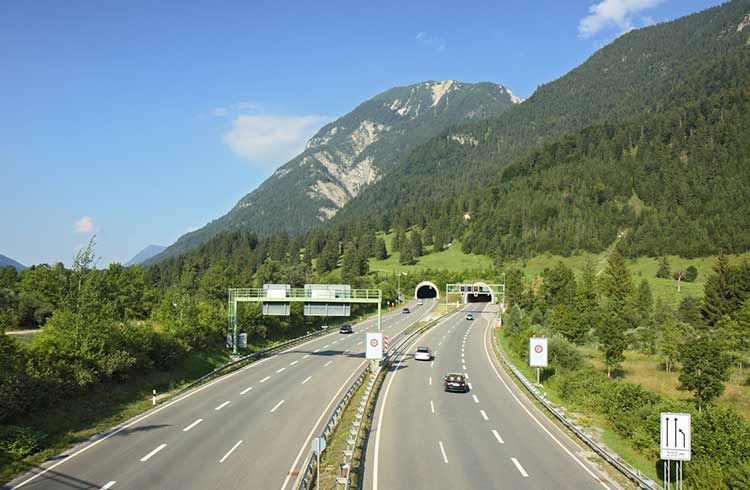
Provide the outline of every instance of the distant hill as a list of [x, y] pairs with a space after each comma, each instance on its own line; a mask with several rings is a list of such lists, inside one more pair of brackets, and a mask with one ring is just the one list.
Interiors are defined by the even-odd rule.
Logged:
[[27, 268], [27, 267], [12, 259], [1, 254], [0, 255], [0, 267], [6, 267], [11, 266], [15, 268], [19, 272]]
[[225, 215], [197, 230], [184, 235], [150, 263], [172, 257], [194, 248], [221, 232], [240, 229], [249, 230], [262, 236], [280, 232], [299, 233], [321, 224], [336, 215], [342, 207], [399, 165], [410, 151], [453, 125], [500, 114], [521, 102], [507, 87], [493, 83], [469, 83], [447, 80], [426, 82], [390, 89], [357, 106], [353, 111], [321, 128], [310, 140], [302, 153], [280, 167], [255, 190], [246, 195]]
[[134, 257], [123, 265], [127, 266], [139, 265], [151, 258], [160, 253], [166, 249], [166, 247], [159, 245], [155, 245], [153, 244], [148, 246], [142, 250]]

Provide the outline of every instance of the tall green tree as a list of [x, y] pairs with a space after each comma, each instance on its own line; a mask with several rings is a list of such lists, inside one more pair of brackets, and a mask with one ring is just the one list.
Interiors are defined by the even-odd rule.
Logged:
[[723, 343], [717, 339], [701, 336], [682, 345], [678, 356], [683, 368], [679, 378], [680, 384], [679, 389], [692, 392], [699, 410], [724, 392], [724, 382], [729, 379], [729, 368], [732, 361], [731, 357], [725, 352]]
[[739, 307], [739, 302], [733, 269], [729, 263], [728, 257], [723, 253], [718, 256], [713, 268], [714, 274], [708, 277], [705, 285], [702, 312], [705, 320], [708, 326], [712, 326], [724, 315], [733, 315]]
[[619, 367], [624, 358], [624, 351], [628, 344], [627, 332], [632, 326], [633, 319], [632, 308], [632, 300], [633, 288], [631, 276], [624, 259], [618, 251], [614, 250], [610, 255], [601, 283], [605, 299], [602, 318], [598, 326], [597, 337], [599, 344], [599, 349], [603, 355], [608, 377], [611, 377], [612, 370]]

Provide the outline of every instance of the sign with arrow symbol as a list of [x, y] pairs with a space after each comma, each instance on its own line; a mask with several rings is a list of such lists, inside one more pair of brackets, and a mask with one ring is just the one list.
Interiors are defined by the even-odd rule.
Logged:
[[691, 457], [691, 415], [688, 413], [661, 413], [660, 422], [661, 420], [660, 455], [662, 460], [683, 461], [690, 461]]

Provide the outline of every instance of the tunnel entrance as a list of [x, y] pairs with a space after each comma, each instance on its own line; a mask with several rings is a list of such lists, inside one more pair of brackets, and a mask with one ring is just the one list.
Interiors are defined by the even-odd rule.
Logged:
[[415, 299], [426, 299], [439, 298], [439, 293], [437, 285], [429, 281], [423, 281], [416, 286], [415, 291]]
[[466, 293], [466, 303], [489, 303], [492, 299], [492, 295], [488, 293]]

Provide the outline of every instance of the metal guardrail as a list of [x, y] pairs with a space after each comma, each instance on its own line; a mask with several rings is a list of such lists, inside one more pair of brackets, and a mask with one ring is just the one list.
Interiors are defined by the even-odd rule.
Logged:
[[660, 488], [656, 483], [643, 475], [637, 470], [625, 464], [619, 460], [619, 456], [612, 454], [598, 444], [573, 422], [551, 404], [535, 385], [530, 382], [506, 357], [498, 343], [497, 337], [493, 334], [493, 342], [502, 361], [505, 365], [534, 397], [540, 403], [562, 423], [566, 428], [572, 432], [588, 446], [608, 463], [630, 480], [643, 489], [652, 490], [656, 490]]
[[[403, 347], [415, 336], [420, 334], [434, 326], [447, 316], [455, 312], [455, 310], [451, 310], [430, 321], [426, 324], [407, 334], [401, 333], [395, 338], [394, 346], [390, 352], [384, 357], [383, 364], [374, 374], [376, 380], [384, 366], [390, 365], [393, 357], [402, 351]], [[370, 369], [370, 365], [368, 365], [352, 384], [345, 395], [340, 401], [320, 435], [326, 437], [334, 431], [347, 404], [353, 395], [361, 385]], [[297, 490], [309, 490], [312, 484], [312, 480], [317, 470], [317, 460], [314, 453], [310, 451], [308, 462]], [[348, 490], [350, 471], [347, 471], [345, 487]], [[354, 443], [355, 448], [360, 431], [357, 430]], [[374, 388], [371, 386], [371, 392], [375, 392]]]

